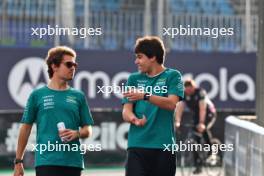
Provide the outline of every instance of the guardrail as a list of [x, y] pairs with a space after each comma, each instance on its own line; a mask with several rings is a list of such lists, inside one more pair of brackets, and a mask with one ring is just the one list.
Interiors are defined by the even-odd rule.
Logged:
[[225, 121], [225, 144], [234, 144], [234, 150], [231, 152], [226, 152], [224, 158], [225, 172], [225, 176], [263, 176], [264, 170], [264, 128], [257, 125], [251, 122], [239, 119], [233, 116], [228, 116]]

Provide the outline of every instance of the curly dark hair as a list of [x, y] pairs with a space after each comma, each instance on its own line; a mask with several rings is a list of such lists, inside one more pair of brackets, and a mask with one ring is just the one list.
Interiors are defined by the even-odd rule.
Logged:
[[165, 48], [163, 42], [159, 37], [153, 36], [147, 36], [137, 39], [135, 46], [135, 50], [134, 51], [136, 54], [141, 53], [145, 54], [148, 58], [152, 58], [152, 57], [156, 56], [157, 63], [162, 64], [164, 63], [165, 57]]

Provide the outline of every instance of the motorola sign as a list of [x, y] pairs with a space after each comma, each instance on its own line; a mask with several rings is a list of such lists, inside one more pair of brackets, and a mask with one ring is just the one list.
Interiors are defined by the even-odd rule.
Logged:
[[8, 89], [10, 94], [12, 98], [16, 103], [22, 107], [25, 107], [28, 98], [31, 92], [35, 89], [44, 85], [48, 82], [48, 76], [47, 71], [44, 60], [42, 58], [34, 57], [30, 57], [21, 60], [14, 65], [9, 74], [8, 81]]
[[[87, 94], [88, 98], [94, 99], [97, 98], [98, 93], [100, 89], [98, 88], [101, 88], [96, 84], [98, 81], [102, 81], [103, 85], [101, 87], [106, 86], [120, 85], [121, 83], [121, 81], [126, 81], [130, 74], [130, 72], [123, 71], [116, 73], [111, 79], [110, 75], [106, 72], [102, 71], [97, 71], [93, 73], [87, 72], [89, 71], [79, 71], [75, 76], [74, 80], [74, 84], [73, 86], [77, 89], [82, 89], [83, 86], [82, 85], [83, 81], [87, 81], [88, 83], [87, 89], [82, 91], [84, 91]], [[106, 92], [102, 95], [105, 100], [106, 98], [106, 100], [111, 98], [111, 94], [110, 91], [108, 92]], [[117, 98], [121, 99], [123, 95], [121, 93], [118, 93], [114, 94]]]
[[[185, 78], [189, 77], [193, 78], [198, 86], [205, 82], [209, 84], [211, 88], [207, 90], [208, 94], [208, 95], [211, 99], [215, 99], [218, 95], [221, 102], [222, 101], [227, 101], [230, 99], [241, 102], [246, 101], [253, 101], [255, 98], [255, 86], [253, 78], [251, 76], [244, 73], [238, 73], [232, 76], [228, 80], [228, 69], [224, 67], [223, 67], [219, 69], [219, 78], [218, 78], [212, 74], [208, 73], [202, 73], [195, 76], [191, 73], [188, 73], [184, 75]], [[237, 90], [237, 85], [242, 83], [245, 85], [245, 89], [246, 90], [242, 91]]]
[[[175, 68], [180, 70], [184, 77], [193, 77], [198, 84], [205, 88], [215, 104], [217, 108], [250, 109], [254, 109], [255, 99], [255, 68], [256, 58], [254, 54], [214, 54], [200, 53], [196, 54], [188, 53], [172, 53], [167, 55], [166, 64], [167, 67]], [[73, 81], [69, 83], [75, 88], [83, 91], [88, 99], [89, 106], [92, 108], [113, 108], [118, 109], [122, 108], [121, 100], [122, 94], [111, 90], [114, 90], [113, 86], [123, 86], [131, 72], [135, 72], [136, 68], [133, 57], [131, 52], [117, 51], [91, 51], [81, 50], [77, 52], [78, 56], [77, 61], [79, 63]], [[47, 69], [44, 61], [41, 57], [47, 53], [47, 50], [41, 49], [25, 49], [0, 49], [0, 53], [6, 58], [0, 66], [1, 71], [0, 78], [0, 97], [6, 101], [0, 101], [0, 109], [20, 109], [25, 107], [27, 99], [32, 90], [42, 86], [48, 82], [48, 78]], [[215, 56], [219, 62], [215, 62]], [[20, 53], [21, 56], [15, 53]], [[239, 67], [236, 66], [239, 62]]]

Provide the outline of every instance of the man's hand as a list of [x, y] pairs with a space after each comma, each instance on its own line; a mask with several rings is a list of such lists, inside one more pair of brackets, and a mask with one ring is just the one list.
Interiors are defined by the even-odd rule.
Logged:
[[122, 114], [124, 121], [125, 121], [134, 125], [139, 126], [143, 126], [147, 123], [147, 119], [143, 114], [143, 117], [141, 119], [137, 118], [133, 111], [133, 104], [131, 103], [127, 103], [126, 105], [125, 103], [123, 109]]
[[144, 93], [143, 92], [136, 89], [133, 90], [129, 92], [123, 93], [123, 96], [127, 98], [128, 98], [129, 101], [133, 101], [142, 100], [144, 99]]
[[177, 130], [179, 129], [181, 124], [179, 123], [181, 122], [175, 122], [175, 126]]
[[12, 176], [24, 176], [24, 171], [23, 164], [21, 163], [17, 163], [19, 164], [15, 164], [14, 169], [14, 175]]
[[205, 131], [206, 127], [204, 123], [200, 123], [197, 125], [197, 129], [199, 133], [203, 133]]
[[79, 136], [79, 132], [76, 130], [67, 129], [60, 131], [59, 134], [60, 137], [65, 139], [66, 142], [69, 142], [73, 140], [78, 138]]
[[138, 126], [144, 126], [146, 124], [147, 120], [147, 119], [143, 114], [143, 118], [142, 119], [136, 118], [137, 117], [132, 118], [130, 122], [135, 125]]

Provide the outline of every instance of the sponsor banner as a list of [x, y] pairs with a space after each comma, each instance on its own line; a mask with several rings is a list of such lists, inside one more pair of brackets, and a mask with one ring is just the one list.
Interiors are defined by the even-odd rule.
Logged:
[[[89, 166], [93, 165], [97, 166], [104, 165], [123, 165], [125, 160], [127, 144], [127, 135], [129, 127], [129, 124], [123, 121], [121, 115], [121, 111], [114, 111], [94, 112], [93, 110], [92, 114], [95, 124], [93, 127], [93, 132], [91, 137], [87, 139], [81, 140], [81, 145], [86, 147], [86, 151], [82, 150], [81, 152], [84, 156], [86, 164], [84, 164]], [[1, 148], [0, 153], [0, 161], [1, 165], [0, 168], [5, 168], [9, 167], [13, 165], [12, 163], [15, 157], [15, 153], [17, 148], [17, 143], [19, 132], [20, 123], [18, 122], [21, 120], [22, 112], [17, 113], [10, 113], [0, 114], [0, 119], [2, 127], [0, 131], [0, 144]], [[25, 167], [33, 167], [34, 159], [34, 151], [36, 148], [36, 128], [35, 123], [32, 128], [31, 134], [29, 138], [24, 159]], [[54, 147], [54, 146], [42, 146], [48, 149]], [[57, 128], [56, 126], [53, 128]], [[43, 147], [39, 147], [40, 149]]]
[[[88, 151], [84, 153], [85, 162], [85, 166], [89, 167], [94, 166], [104, 166], [115, 165], [124, 166], [126, 154], [127, 144], [127, 137], [129, 128], [129, 124], [123, 121], [121, 111], [92, 111], [92, 115], [94, 119], [95, 124], [93, 127], [93, 132], [91, 137], [85, 140], [81, 140], [81, 144], [88, 146]], [[15, 153], [17, 148], [17, 141], [19, 133], [19, 129], [22, 112], [12, 112], [8, 113], [0, 113], [0, 120], [1, 124], [0, 135], [0, 168], [8, 168], [13, 167], [13, 161], [15, 157]], [[214, 137], [218, 138], [223, 144], [224, 140], [224, 127], [225, 117], [231, 114], [236, 115], [253, 115], [253, 112], [239, 111], [234, 111], [230, 112], [224, 111], [226, 112], [218, 112], [218, 117], [216, 122], [212, 129], [213, 138]], [[32, 144], [36, 146], [36, 129], [35, 124], [32, 129], [24, 159], [24, 163], [26, 168], [35, 167], [33, 166], [34, 160], [34, 154]], [[192, 122], [192, 114], [188, 112], [184, 112], [182, 122], [184, 124]], [[178, 142], [186, 139], [186, 135], [189, 129], [182, 127], [181, 130], [181, 136], [176, 136]], [[57, 128], [56, 126], [53, 128]]]
[[[238, 109], [255, 109], [255, 81], [256, 53], [183, 53], [169, 52], [165, 61], [165, 66], [180, 70], [184, 77], [193, 77], [197, 83], [207, 90], [210, 97], [219, 109], [223, 109], [227, 108]], [[79, 64], [75, 77], [71, 84], [74, 88], [81, 89], [86, 95], [91, 108], [109, 108], [120, 109], [122, 94], [112, 90], [112, 86], [116, 85], [123, 86], [131, 72], [135, 72], [137, 69], [134, 63], [135, 58], [132, 51], [101, 51], [77, 50], [77, 61]], [[48, 50], [47, 49], [17, 48], [0, 48], [2, 59], [0, 81], [0, 95], [2, 99], [0, 103], [0, 109], [23, 109], [26, 103], [28, 97], [32, 90], [45, 85], [48, 81], [47, 70], [44, 59]]]

